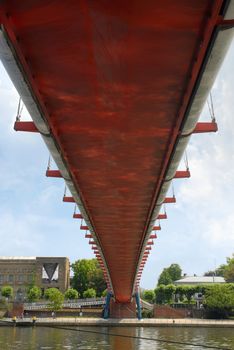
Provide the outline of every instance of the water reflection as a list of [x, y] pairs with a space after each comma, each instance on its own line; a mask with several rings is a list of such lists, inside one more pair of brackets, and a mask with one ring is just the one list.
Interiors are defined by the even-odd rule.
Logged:
[[[183, 344], [186, 343], [202, 344], [219, 347], [220, 346], [234, 349], [234, 333], [232, 329], [191, 328], [172, 328], [168, 327], [164, 328], [157, 327], [140, 328], [128, 327], [112, 327], [108, 328], [102, 327], [91, 327], [80, 328], [80, 331], [74, 328], [71, 330], [66, 330], [40, 327], [30, 328], [20, 328], [0, 327], [0, 350], [32, 350], [36, 349], [47, 350], [51, 349], [55, 350], [59, 349], [74, 350], [72, 349], [87, 350], [104, 350], [108, 349], [117, 350], [181, 350], [202, 349], [202, 347], [196, 347]], [[177, 341], [182, 343], [182, 345], [178, 344], [163, 343], [142, 339], [141, 338], [145, 338]], [[111, 333], [118, 335], [124, 335], [137, 338], [131, 338], [112, 336]], [[91, 331], [91, 333], [83, 332], [81, 330]], [[92, 333], [93, 331], [98, 333]]]
[[[125, 338], [118, 336], [109, 336], [110, 346], [111, 344], [111, 349], [131, 350], [133, 350], [137, 348], [136, 345], [136, 340], [132, 338]], [[131, 336], [135, 337], [136, 335], [136, 328], [131, 327], [133, 328], [118, 327], [120, 328], [115, 327], [111, 327], [109, 330], [110, 333], [121, 335]]]

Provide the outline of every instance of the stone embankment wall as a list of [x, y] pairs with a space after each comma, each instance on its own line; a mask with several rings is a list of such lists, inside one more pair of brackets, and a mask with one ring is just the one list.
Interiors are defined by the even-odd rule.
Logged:
[[182, 318], [191, 317], [192, 315], [192, 314], [191, 310], [187, 309], [188, 308], [178, 309], [174, 308], [167, 305], [154, 305], [153, 316], [153, 317], [158, 318]]

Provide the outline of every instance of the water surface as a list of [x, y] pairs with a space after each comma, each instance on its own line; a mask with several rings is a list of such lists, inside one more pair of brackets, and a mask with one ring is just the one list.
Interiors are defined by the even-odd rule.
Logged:
[[[26, 328], [14, 327], [16, 328], [6, 327], [0, 327], [0, 350], [6, 350], [10, 349], [19, 350], [27, 350], [42, 349], [46, 350], [53, 349], [64, 349], [71, 350], [75, 349], [84, 350], [103, 350], [107, 349], [120, 350], [176, 350], [197, 349], [202, 350], [203, 346], [196, 347], [192, 345], [186, 345], [183, 343], [188, 343], [201, 344], [219, 347], [226, 347], [234, 350], [234, 330], [226, 328], [213, 329], [211, 328], [199, 328], [151, 327], [137, 328], [139, 327], [79, 327], [80, 330], [90, 331], [90, 333], [72, 330], [56, 329], [44, 327]], [[143, 337], [181, 342], [182, 344], [161, 343], [149, 340], [139, 339]], [[136, 339], [111, 336], [109, 333], [137, 337]], [[91, 333], [93, 332], [101, 332], [106, 334]]]

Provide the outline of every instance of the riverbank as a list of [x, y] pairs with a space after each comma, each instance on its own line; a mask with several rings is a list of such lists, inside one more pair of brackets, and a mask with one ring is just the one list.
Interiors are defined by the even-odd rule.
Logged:
[[[111, 327], [116, 326], [131, 327], [200, 327], [204, 328], [205, 327], [230, 328], [234, 328], [234, 320], [218, 320], [196, 319], [143, 319], [139, 321], [138, 319], [109, 319], [105, 320], [101, 318], [69, 318], [62, 317], [53, 319], [51, 318], [38, 318], [34, 325], [37, 326], [102, 326]], [[17, 319], [16, 322], [16, 326], [26, 326], [33, 325], [32, 318], [25, 318], [23, 319]], [[15, 324], [9, 317], [4, 319], [0, 320], [0, 326], [14, 326]]]

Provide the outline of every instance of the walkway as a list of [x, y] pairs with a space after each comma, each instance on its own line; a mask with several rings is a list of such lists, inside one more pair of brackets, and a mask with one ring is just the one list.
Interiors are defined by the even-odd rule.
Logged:
[[[84, 318], [63, 317], [54, 319], [50, 318], [38, 318], [36, 322], [36, 326], [47, 326], [51, 325], [60, 326], [105, 326], [109, 327], [112, 326], [125, 326], [154, 327], [152, 326], [159, 327], [210, 327], [214, 328], [215, 327], [234, 328], [234, 320], [222, 320], [188, 319], [142, 319], [140, 322], [136, 319], [111, 319], [105, 320], [101, 318]], [[13, 325], [11, 318], [6, 318], [2, 324], [0, 320], [0, 326], [6, 325], [6, 322], [9, 322], [9, 325]], [[25, 318], [22, 320], [17, 320], [20, 322], [28, 322], [32, 320], [29, 318]]]

